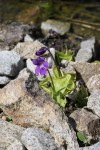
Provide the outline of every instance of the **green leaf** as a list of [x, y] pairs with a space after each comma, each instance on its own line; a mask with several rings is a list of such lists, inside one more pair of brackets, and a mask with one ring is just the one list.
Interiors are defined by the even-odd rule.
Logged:
[[67, 56], [67, 60], [72, 61], [73, 59], [73, 55], [71, 51], [72, 50], [66, 50], [65, 55]]
[[58, 99], [56, 100], [59, 105], [64, 108], [65, 108], [67, 102], [66, 98], [61, 98], [60, 95], [56, 98]]
[[67, 102], [66, 97], [64, 97], [62, 93], [59, 91], [53, 96], [55, 97], [53, 97], [56, 101], [61, 107], [65, 108]]
[[[43, 81], [40, 82], [40, 85], [45, 91], [51, 95], [51, 97], [53, 97], [53, 92], [52, 91], [54, 91], [52, 90], [52, 87], [49, 87], [47, 86], [47, 82], [50, 81], [50, 77], [46, 77]], [[51, 83], [51, 82], [50, 83]]]
[[62, 77], [56, 78], [53, 77], [54, 84], [55, 86], [55, 90], [56, 92], [62, 89], [63, 89], [62, 92], [63, 94], [67, 88], [69, 91], [70, 91], [74, 90], [75, 86], [75, 83], [71, 80], [73, 80], [71, 74], [66, 74]]
[[77, 132], [77, 136], [80, 141], [84, 143], [86, 143], [87, 140], [85, 136], [82, 132]]
[[7, 116], [6, 119], [6, 121], [11, 122], [13, 121], [11, 116]]
[[65, 53], [57, 51], [56, 52], [56, 56], [62, 60], [66, 60], [71, 61], [73, 58], [73, 54], [72, 56], [71, 51], [67, 50], [66, 51]]
[[55, 66], [54, 65], [53, 72], [56, 78], [60, 77], [59, 76], [59, 73], [57, 67]]

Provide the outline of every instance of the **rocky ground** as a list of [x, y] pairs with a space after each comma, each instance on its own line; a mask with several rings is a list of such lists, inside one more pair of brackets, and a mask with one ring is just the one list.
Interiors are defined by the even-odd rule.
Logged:
[[[86, 38], [78, 35], [74, 36], [67, 33], [70, 28], [70, 24], [66, 24], [62, 22], [58, 22], [53, 20], [48, 20], [41, 23], [41, 29], [29, 25], [14, 23], [0, 26], [0, 138], [0, 150], [19, 150], [85, 150], [100, 150], [100, 61], [100, 45], [94, 36]], [[78, 87], [81, 82], [88, 91], [87, 100], [85, 104], [79, 104], [83, 101], [84, 103], [84, 96], [80, 99], [75, 99], [75, 93], [71, 95], [68, 95], [68, 102], [66, 106], [65, 110], [62, 110], [54, 100], [39, 86], [39, 82], [33, 73], [31, 59], [35, 58], [35, 52], [43, 46], [54, 47], [58, 50], [63, 52], [67, 49], [71, 49], [74, 56], [74, 61], [68, 61], [64, 62], [64, 68], [61, 69], [65, 72], [75, 73], [77, 77], [76, 87]], [[79, 140], [76, 135], [77, 131], [81, 131], [86, 137], [86, 138], [90, 139], [90, 143], [86, 144]], [[50, 29], [57, 32], [55, 34], [49, 33]]]

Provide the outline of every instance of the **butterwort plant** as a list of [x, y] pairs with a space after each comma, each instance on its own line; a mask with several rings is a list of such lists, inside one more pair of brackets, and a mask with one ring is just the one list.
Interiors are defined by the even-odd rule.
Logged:
[[[32, 63], [36, 66], [35, 70], [35, 74], [37, 75], [41, 75], [46, 77], [40, 82], [41, 87], [47, 92], [51, 95], [51, 96], [60, 106], [64, 108], [65, 107], [67, 102], [66, 95], [67, 95], [72, 92], [75, 88], [75, 84], [76, 78], [75, 74], [70, 73], [66, 73], [62, 71], [61, 70], [59, 66], [60, 65], [56, 63], [56, 60], [54, 56], [57, 54], [56, 58], [57, 57], [59, 57], [59, 60], [64, 59], [62, 58], [66, 59], [71, 60], [69, 53], [65, 53], [65, 54], [61, 52], [59, 53], [55, 52], [55, 54], [51, 52], [56, 49], [52, 48], [54, 49], [43, 47], [36, 52], [37, 59], [33, 59]], [[45, 58], [45, 54], [47, 50], [48, 51], [50, 55], [51, 60], [53, 60], [54, 64], [55, 64], [53, 68], [53, 75], [51, 75], [49, 67], [51, 67], [50, 64], [50, 59]], [[47, 74], [48, 71], [48, 76]]]

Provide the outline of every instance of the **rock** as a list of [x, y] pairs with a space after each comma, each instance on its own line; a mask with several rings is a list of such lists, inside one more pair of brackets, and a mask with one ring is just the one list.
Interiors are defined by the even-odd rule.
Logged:
[[26, 149], [22, 144], [20, 141], [16, 140], [12, 141], [12, 142], [10, 146], [8, 146], [7, 150], [26, 150]]
[[96, 75], [95, 75], [90, 78], [87, 83], [87, 86], [90, 93], [91, 93], [96, 90], [100, 90], [100, 74]]
[[19, 150], [17, 149], [21, 150], [25, 150], [23, 146], [20, 141], [19, 141], [15, 138], [12, 136], [5, 134], [7, 135], [1, 135], [2, 138], [0, 140], [0, 150], [6, 150], [4, 149], [9, 150]]
[[[86, 137], [92, 139], [96, 137], [98, 135], [94, 135], [93, 138], [91, 134], [89, 131], [88, 127], [89, 123], [93, 121], [93, 120], [97, 120], [99, 118], [97, 116], [90, 111], [87, 110], [83, 108], [81, 109], [79, 109], [75, 110], [72, 114], [71, 112], [70, 118], [70, 122], [72, 125], [74, 129], [75, 130], [76, 130], [80, 131], [84, 133]], [[91, 129], [94, 130], [96, 129]]]
[[56, 150], [57, 148], [55, 144], [54, 140], [50, 135], [50, 134], [45, 131], [42, 130], [37, 128], [27, 128], [24, 132], [21, 138], [22, 141], [27, 149], [32, 150]]
[[64, 60], [60, 63], [65, 66], [63, 67], [61, 67], [61, 69], [63, 72], [76, 74], [76, 72], [74, 68], [71, 64], [71, 62], [66, 61], [68, 60]]
[[41, 43], [37, 40], [33, 41], [35, 42], [29, 41], [31, 42], [18, 43], [13, 50], [15, 51], [24, 58], [27, 59], [29, 58], [32, 59], [36, 56], [35, 55], [36, 51], [40, 49], [42, 47], [47, 47]]
[[21, 136], [24, 130], [24, 128], [18, 126], [11, 123], [9, 123], [5, 121], [4, 122], [1, 118], [0, 120], [0, 137], [3, 137], [1, 138], [0, 139], [0, 150], [4, 150], [5, 149], [10, 150], [14, 149], [15, 150], [19, 150], [17, 149], [21, 150], [25, 150], [21, 142], [20, 143]]
[[61, 109], [51, 98], [44, 90], [40, 88], [37, 82], [36, 78], [33, 77], [33, 75], [25, 69], [23, 70], [22, 70], [17, 78], [18, 79], [13, 80], [6, 86], [4, 88], [0, 90], [0, 107], [4, 112], [6, 114], [12, 116], [14, 124], [20, 125], [24, 127], [34, 127], [43, 128], [44, 130], [48, 130], [51, 135], [54, 139], [57, 146], [61, 148], [62, 146], [64, 149], [64, 145], [68, 146], [67, 147], [67, 150], [77, 150], [78, 148], [78, 143], [77, 143], [75, 134], [72, 128], [70, 127], [69, 126], [67, 118]]
[[32, 72], [35, 73], [35, 68], [36, 68], [34, 64], [33, 66], [33, 63], [31, 59], [27, 59], [26, 62], [27, 69]]
[[85, 147], [79, 148], [79, 150], [100, 150], [100, 141], [95, 144], [94, 145]]
[[88, 126], [88, 130], [89, 134], [93, 137], [94, 141], [100, 141], [100, 118], [99, 118], [95, 120], [93, 120], [90, 122], [89, 122]]
[[42, 22], [41, 27], [42, 31], [44, 34], [48, 34], [49, 30], [51, 29], [61, 35], [63, 35], [67, 33], [70, 29], [70, 23], [58, 21], [56, 20], [49, 20], [51, 19], [48, 20], [44, 22]]
[[80, 47], [81, 47], [77, 54], [75, 58], [76, 61], [85, 62], [83, 63], [88, 62], [93, 58], [94, 55], [92, 54], [95, 54], [95, 37], [93, 37], [85, 41], [82, 41]]
[[88, 99], [87, 107], [93, 111], [96, 115], [100, 117], [100, 90], [97, 90], [92, 93], [91, 94]]
[[17, 43], [20, 41], [22, 41], [25, 35], [29, 33], [30, 35], [30, 33], [33, 28], [34, 27], [32, 27], [28, 25], [20, 24], [16, 23], [12, 23], [12, 24], [5, 25], [1, 25], [0, 30], [0, 49], [3, 50], [7, 50], [12, 49], [15, 45]]
[[100, 64], [94, 63], [89, 63], [75, 62], [70, 62], [70, 63], [77, 72], [78, 73], [79, 73], [82, 78], [87, 85], [88, 80], [92, 77], [92, 76], [100, 74]]
[[[43, 17], [42, 16], [41, 12], [42, 14], [41, 10], [40, 12], [41, 9], [39, 5], [36, 5], [32, 4], [32, 1], [33, 0], [25, 0], [25, 3], [27, 3], [25, 7], [23, 8], [19, 8], [19, 12], [16, 16], [18, 22], [22, 22], [30, 24], [35, 25], [37, 24], [37, 20], [40, 21], [39, 16]], [[31, 3], [32, 5], [32, 7], [29, 6]], [[17, 8], [18, 7], [14, 8], [17, 9]]]
[[4, 49], [1, 45], [0, 50], [0, 51], [4, 51], [9, 50], [9, 46], [4, 46]]
[[3, 51], [1, 52], [0, 53], [0, 75], [12, 76], [13, 77], [17, 76], [20, 70], [24, 67], [24, 63], [21, 57], [20, 56], [20, 55], [13, 51]]
[[8, 77], [4, 76], [0, 76], [0, 85], [5, 85], [10, 82], [11, 79]]
[[24, 42], [33, 42], [34, 41], [27, 33], [26, 36], [24, 38]]
[[[51, 48], [53, 47], [49, 48], [49, 54], [47, 58], [47, 61], [49, 65], [49, 68], [52, 68], [55, 64], [54, 59], [55, 61], [55, 48]], [[52, 55], [52, 56], [51, 57], [51, 55]]]

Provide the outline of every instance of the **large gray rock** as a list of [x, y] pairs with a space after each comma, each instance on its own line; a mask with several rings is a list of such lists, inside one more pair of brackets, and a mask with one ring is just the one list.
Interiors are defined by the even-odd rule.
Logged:
[[5, 85], [10, 82], [11, 79], [8, 77], [4, 76], [0, 76], [0, 85]]
[[96, 115], [100, 117], [100, 90], [97, 90], [92, 93], [91, 94], [88, 99], [87, 107], [93, 111]]
[[[7, 150], [26, 150], [26, 149], [22, 143], [18, 140], [13, 138], [14, 139], [10, 142], [12, 142], [10, 146], [7, 147]], [[6, 140], [8, 140], [7, 138]], [[3, 150], [4, 150], [4, 149], [3, 148]]]
[[95, 75], [91, 77], [88, 81], [86, 85], [87, 85], [89, 92], [91, 93], [96, 90], [100, 90], [100, 74], [96, 75]]
[[12, 23], [12, 24], [5, 25], [1, 25], [0, 28], [0, 50], [8, 50], [13, 48], [15, 44], [19, 42], [20, 41], [22, 41], [25, 35], [30, 33], [30, 31], [34, 28], [28, 25], [20, 24], [16, 23]]
[[81, 47], [77, 54], [75, 58], [76, 61], [84, 62], [88, 62], [92, 59], [93, 55], [94, 53], [95, 55], [95, 37], [93, 37], [85, 41], [82, 41], [80, 47]]
[[57, 148], [55, 144], [54, 140], [50, 135], [50, 134], [45, 131], [41, 130], [43, 129], [33, 128], [27, 128], [24, 132], [21, 138], [21, 139], [25, 146], [28, 150], [56, 150]]
[[[72, 113], [71, 113], [70, 117], [70, 121], [74, 129], [80, 131], [84, 133], [87, 138], [91, 139], [95, 139], [97, 136], [97, 134], [95, 134], [92, 136], [90, 132], [88, 131], [90, 131], [89, 128], [89, 123], [90, 123], [95, 120], [95, 121], [99, 118], [97, 116], [90, 111], [87, 110], [83, 108], [82, 109], [78, 109], [76, 110]], [[92, 129], [92, 130], [96, 130], [97, 127], [94, 128], [96, 129]]]
[[87, 84], [88, 81], [92, 76], [100, 74], [100, 64], [94, 63], [89, 63], [75, 62], [70, 62], [70, 63], [73, 67], [81, 76], [85, 83]]
[[100, 142], [97, 142], [97, 143], [91, 146], [90, 146], [79, 148], [79, 150], [100, 150]]
[[24, 130], [24, 128], [18, 126], [11, 123], [9, 123], [0, 119], [0, 138], [1, 136], [0, 141], [0, 150], [5, 150], [3, 149], [12, 150], [19, 150], [17, 149], [21, 150], [24, 150], [24, 148], [21, 142], [20, 143], [21, 136]]
[[24, 42], [25, 43], [20, 42], [17, 44], [13, 50], [15, 51], [21, 56], [26, 59], [31, 58], [32, 60], [35, 56], [36, 51], [40, 49], [41, 47], [45, 47], [45, 45], [44, 45], [37, 40], [33, 41], [35, 42], [30, 41]]
[[76, 74], [75, 68], [72, 66], [71, 62], [69, 62], [66, 60], [62, 60], [61, 64], [65, 66], [60, 68], [62, 69], [61, 70], [64, 72], [69, 73]]
[[4, 75], [14, 77], [17, 75], [18, 75], [19, 71], [24, 67], [24, 63], [21, 57], [20, 56], [20, 55], [13, 51], [1, 51], [0, 54], [0, 75]]
[[56, 20], [48, 20], [44, 22], [42, 22], [41, 27], [42, 31], [44, 34], [48, 34], [48, 33], [51, 28], [54, 32], [55, 31], [61, 35], [63, 35], [69, 31], [70, 29], [70, 23], [58, 21]]
[[13, 120], [14, 123], [20, 125], [24, 127], [37, 127], [42, 128], [45, 130], [49, 130], [49, 132], [54, 139], [58, 147], [63, 147], [63, 145], [67, 145], [67, 150], [77, 150], [78, 148], [78, 143], [77, 143], [75, 134], [72, 128], [69, 126], [67, 118], [61, 109], [51, 98], [45, 91], [40, 88], [37, 81], [36, 80], [30, 72], [26, 72], [28, 71], [25, 69], [21, 71], [17, 79], [11, 81], [7, 86], [0, 90], [0, 108], [3, 110], [5, 114], [12, 116]]
[[27, 33], [26, 36], [24, 38], [24, 42], [33, 42], [34, 41]]

